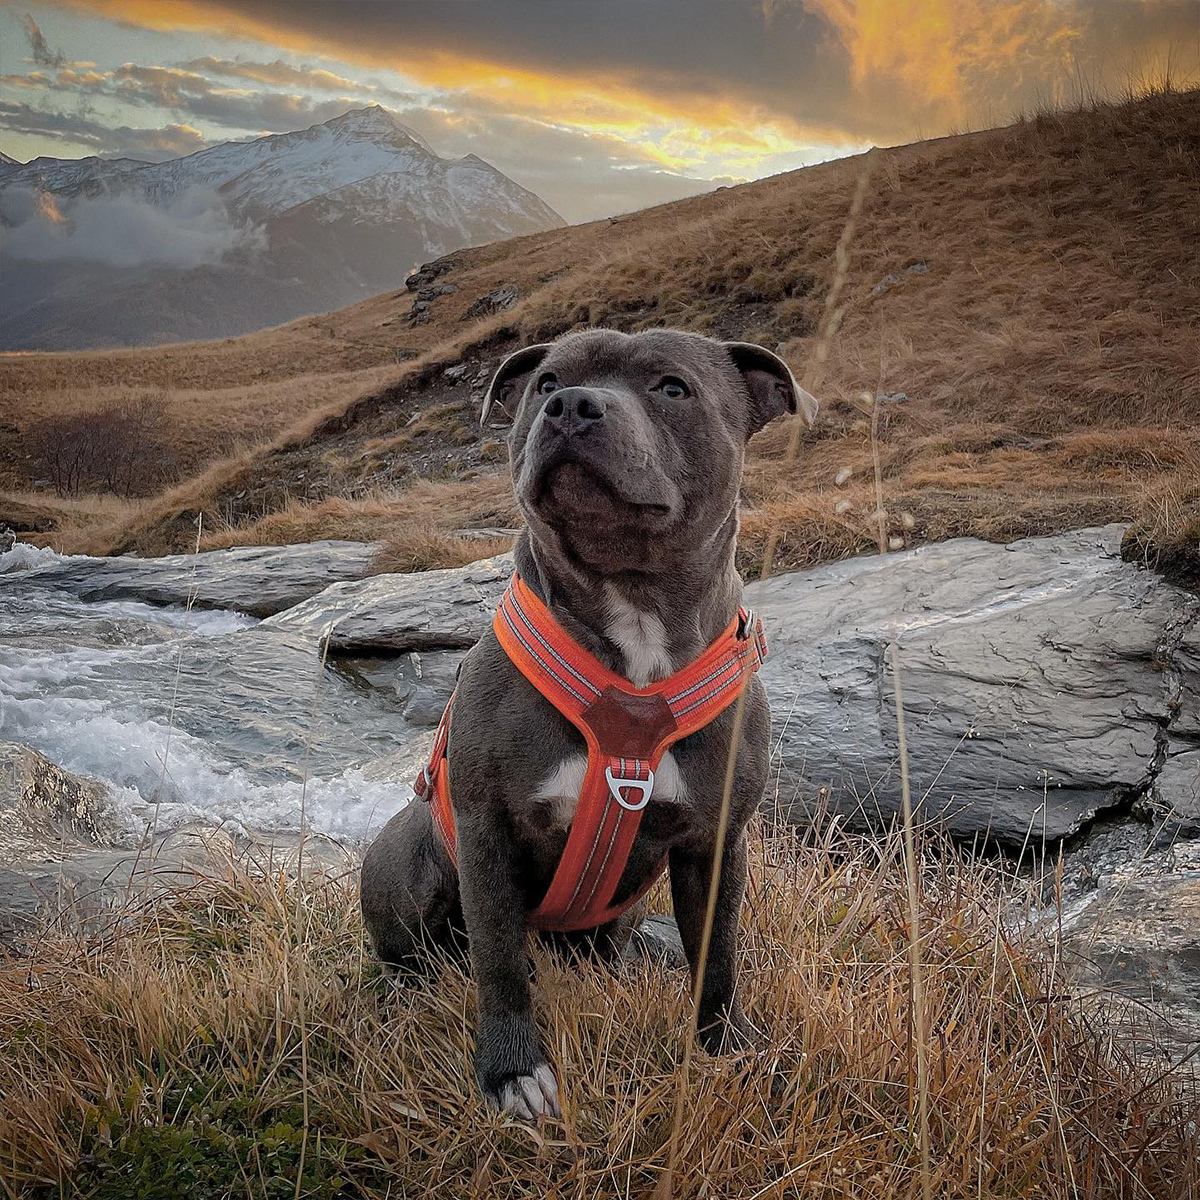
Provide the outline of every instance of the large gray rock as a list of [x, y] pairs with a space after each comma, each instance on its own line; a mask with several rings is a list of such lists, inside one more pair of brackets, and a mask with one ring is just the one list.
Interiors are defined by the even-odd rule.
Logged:
[[[828, 807], [862, 826], [892, 819], [901, 805], [897, 727], [889, 646], [898, 645], [913, 791], [922, 820], [938, 820], [961, 838], [994, 838], [1009, 846], [1074, 834], [1101, 812], [1142, 799], [1176, 809], [1177, 824], [1200, 819], [1193, 768], [1200, 756], [1199, 599], [1120, 559], [1118, 526], [1000, 545], [965, 538], [884, 557], [864, 557], [775, 578], [748, 589], [748, 600], [764, 617], [773, 652], [761, 675], [773, 702], [778, 794], [800, 820]], [[330, 649], [360, 653], [468, 646], [486, 629], [512, 567], [503, 555], [465, 568], [339, 584], [273, 621], [315, 631], [332, 626]]]
[[328, 633], [331, 652], [400, 651], [471, 647], [490, 626], [497, 604], [514, 571], [511, 556], [502, 555], [460, 568], [407, 574], [381, 575], [358, 581], [334, 584], [316, 596], [270, 619], [268, 625], [304, 630], [323, 638]]
[[1190, 698], [1200, 689], [1200, 676], [1179, 649], [1195, 630], [1200, 600], [1119, 559], [1119, 526], [998, 545], [967, 539], [926, 546], [907, 553], [850, 560], [801, 574], [781, 576], [749, 589], [750, 601], [763, 611], [774, 651], [762, 674], [773, 701], [781, 796], [798, 813], [810, 813], [824, 800], [853, 820], [867, 822], [896, 813], [900, 788], [891, 645], [898, 647], [913, 794], [925, 819], [935, 818], [963, 837], [990, 836], [1010, 845], [1073, 834], [1100, 812], [1142, 797], [1159, 801], [1162, 766], [1199, 748]]
[[239, 547], [190, 555], [174, 555], [144, 559], [132, 557], [93, 558], [72, 557], [11, 574], [24, 585], [45, 586], [70, 593], [86, 601], [130, 599], [163, 605], [192, 605], [210, 609], [231, 609], [261, 617], [288, 609], [340, 580], [359, 579], [369, 571], [380, 547], [376, 544], [342, 541], [321, 541], [303, 545]]

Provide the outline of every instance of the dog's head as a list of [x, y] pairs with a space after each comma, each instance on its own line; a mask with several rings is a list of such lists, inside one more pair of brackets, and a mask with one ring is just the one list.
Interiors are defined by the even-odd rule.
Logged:
[[515, 352], [500, 365], [485, 399], [481, 422], [488, 427], [511, 425], [510, 450], [515, 494], [534, 536], [552, 531], [571, 553], [590, 567], [607, 572], [651, 568], [700, 551], [726, 523], [737, 502], [745, 443], [763, 424], [785, 413], [800, 413], [811, 423], [817, 403], [797, 384], [783, 360], [765, 348], [745, 343], [724, 343], [679, 331], [653, 330], [633, 335], [594, 329]]

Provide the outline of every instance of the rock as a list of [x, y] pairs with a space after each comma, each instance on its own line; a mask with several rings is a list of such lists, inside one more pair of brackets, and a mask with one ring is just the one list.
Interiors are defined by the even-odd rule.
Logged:
[[460, 568], [407, 574], [379, 575], [358, 581], [334, 584], [316, 596], [273, 617], [265, 624], [307, 631], [317, 636], [328, 627], [331, 652], [380, 651], [468, 648], [489, 628], [497, 605], [513, 571], [511, 555], [502, 555]]
[[[154, 838], [150, 845], [131, 844], [110, 810], [111, 788], [100, 781], [68, 772], [34, 749], [17, 743], [0, 742], [0, 944], [11, 941], [42, 918], [64, 916], [72, 922], [91, 926], [120, 905], [162, 888], [192, 881], [203, 872], [223, 872], [230, 860], [293, 869], [299, 848], [299, 833], [251, 833], [241, 836], [208, 825], [177, 829]], [[432, 735], [417, 735], [407, 753], [371, 763], [371, 778], [415, 778], [414, 758], [428, 755]], [[310, 833], [304, 840], [304, 861], [310, 867], [344, 866], [350, 861], [346, 851], [331, 839]]]
[[465, 320], [489, 315], [512, 308], [520, 297], [519, 288], [514, 284], [506, 284], [474, 300], [466, 311], [463, 318]]
[[246, 547], [145, 559], [132, 557], [110, 558], [68, 557], [19, 573], [21, 584], [64, 590], [86, 601], [130, 599], [161, 605], [186, 605], [190, 598], [196, 607], [232, 609], [255, 616], [266, 616], [283, 611], [318, 593], [336, 581], [362, 578], [370, 569], [380, 547], [376, 544], [342, 541], [322, 541], [303, 545]]
[[907, 266], [905, 270], [910, 273], [926, 273], [929, 269], [928, 263], [923, 260], [917, 260]]
[[[899, 643], [912, 785], [921, 820], [936, 820], [962, 839], [995, 839], [1006, 846], [1070, 837], [1104, 812], [1140, 802], [1173, 809], [1176, 821], [1193, 820], [1187, 770], [1200, 752], [1196, 697], [1200, 692], [1200, 667], [1193, 656], [1200, 600], [1119, 558], [1119, 526], [999, 545], [965, 538], [886, 556], [863, 557], [778, 577], [748, 588], [748, 602], [762, 614], [773, 652], [761, 675], [773, 704], [775, 787], [793, 816], [806, 821], [828, 807], [861, 828], [892, 820], [900, 807], [897, 725], [888, 645]], [[334, 620], [330, 649], [358, 652], [467, 647], [487, 628], [512, 568], [506, 555], [464, 568], [338, 584], [273, 621], [315, 630]]]
[[762, 673], [773, 702], [780, 790], [797, 816], [817, 813], [826, 788], [829, 804], [856, 825], [893, 817], [899, 805], [898, 744], [889, 642], [899, 644], [913, 794], [923, 819], [936, 819], [961, 838], [992, 837], [1009, 846], [1070, 836], [1104, 811], [1136, 800], [1161, 801], [1157, 783], [1165, 758], [1195, 745], [1173, 707], [1178, 645], [1200, 615], [1200, 600], [1119, 559], [1119, 526], [998, 545], [963, 538], [881, 558], [858, 558], [749, 588], [749, 602], [763, 612], [773, 652]]
[[877, 403], [897, 405], [906, 403], [908, 399], [906, 392], [897, 392], [893, 393], [878, 393], [875, 398]]
[[112, 848], [73, 844], [57, 857], [35, 852], [0, 867], [0, 945], [21, 941], [22, 935], [51, 919], [72, 929], [99, 930], [123, 907], [143, 904], [148, 897], [193, 883], [202, 876], [224, 878], [231, 864], [238, 863], [243, 869], [296, 871], [325, 870], [343, 873], [355, 864], [354, 855], [330, 839], [310, 834], [301, 843], [299, 833], [240, 837], [209, 825], [170, 831], [148, 846], [129, 848]]
[[450, 283], [434, 284], [420, 287], [417, 291], [417, 301], [422, 302], [430, 302], [438, 297], [456, 293], [459, 289], [458, 285]]
[[430, 263], [422, 264], [419, 270], [405, 279], [405, 287], [410, 291], [415, 291], [452, 270], [455, 264], [452, 258], [447, 258]]
[[661, 967], [676, 969], [687, 968], [687, 959], [678, 927], [673, 917], [659, 914], [653, 914], [644, 918], [634, 930], [626, 957], [630, 961], [646, 960]]
[[[7, 528], [26, 533], [49, 533], [56, 527], [56, 514], [52, 506], [47, 504], [23, 502], [10, 497], [0, 497], [0, 524]], [[48, 488], [52, 486], [49, 480], [35, 481], [35, 488]]]
[[456, 682], [458, 666], [463, 656], [464, 651], [444, 650], [424, 653], [413, 651], [398, 657], [338, 657], [330, 660], [334, 668], [376, 689], [393, 695], [407, 724], [417, 729], [433, 729], [439, 724], [448, 697]]
[[497, 527], [484, 527], [482, 528], [464, 528], [454, 530], [454, 536], [470, 540], [483, 540], [509, 537], [514, 538], [520, 534], [520, 529]]
[[1075, 984], [1085, 989], [1102, 989], [1107, 993], [1104, 1007], [1126, 1035], [1132, 1035], [1141, 1054], [1161, 1059], [1178, 1058], [1200, 1046], [1200, 868], [1198, 861], [1189, 869], [1146, 870], [1141, 874], [1123, 872], [1112, 875], [1082, 901], [1065, 909], [1062, 921], [1063, 945]]
[[18, 743], [0, 741], [0, 861], [10, 861], [34, 847], [55, 849], [63, 843], [113, 844], [117, 828], [104, 808], [110, 789], [100, 781], [66, 771], [34, 749]]
[[1172, 692], [1174, 702], [1170, 736], [1164, 746], [1164, 759], [1158, 781], [1159, 798], [1170, 814], [1162, 834], [1168, 839], [1175, 836], [1200, 837], [1200, 621], [1187, 621], [1186, 612], [1181, 614], [1179, 626], [1169, 640], [1174, 647], [1172, 661], [1164, 664], [1164, 682]]
[[15, 532], [7, 526], [0, 524], [0, 554], [10, 551], [15, 545], [17, 540]]
[[443, 373], [444, 378], [452, 383], [457, 383], [464, 379], [474, 370], [474, 364], [468, 363], [461, 363], [445, 369]]
[[893, 272], [884, 276], [877, 284], [872, 287], [870, 294], [873, 296], [878, 295], [887, 290], [895, 284], [900, 282], [900, 276]]

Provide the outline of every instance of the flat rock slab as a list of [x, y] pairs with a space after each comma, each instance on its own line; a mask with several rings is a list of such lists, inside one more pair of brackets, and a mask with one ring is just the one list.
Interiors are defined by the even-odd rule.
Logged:
[[320, 592], [337, 581], [363, 578], [370, 570], [380, 547], [376, 544], [344, 541], [321, 541], [302, 545], [238, 547], [189, 555], [173, 555], [154, 558], [117, 557], [103, 558], [70, 557], [10, 574], [23, 585], [44, 586], [68, 592], [85, 601], [126, 599], [161, 605], [192, 605], [208, 609], [231, 609], [261, 618], [281, 612]]
[[[1200, 771], [1200, 628], [1200, 599], [1119, 558], [1120, 526], [999, 545], [965, 538], [882, 557], [864, 557], [777, 577], [748, 589], [748, 601], [765, 618], [772, 654], [761, 675], [773, 703], [778, 799], [800, 820], [826, 807], [865, 827], [889, 821], [901, 807], [898, 739], [890, 645], [899, 646], [911, 779], [920, 814], [964, 838], [993, 838], [1010, 846], [1071, 835], [1104, 810], [1140, 797], [1175, 809], [1179, 823], [1200, 819], [1194, 767]], [[460, 569], [386, 576], [335, 585], [272, 621], [330, 635], [331, 650], [358, 653], [469, 647], [487, 628], [513, 567], [509, 555]]]
[[363, 580], [334, 584], [310, 599], [271, 619], [270, 624], [309, 631], [316, 636], [328, 635], [330, 651], [341, 653], [467, 648], [473, 645], [491, 625], [495, 610], [514, 570], [511, 555], [502, 555], [460, 568], [407, 574], [379, 575]]
[[808, 814], [825, 801], [857, 823], [871, 823], [895, 815], [901, 795], [891, 644], [898, 646], [913, 794], [925, 819], [937, 819], [960, 837], [990, 836], [1011, 846], [1073, 834], [1104, 809], [1138, 797], [1171, 803], [1158, 789], [1163, 766], [1200, 747], [1179, 699], [1198, 692], [1200, 677], [1180, 649], [1195, 630], [1200, 600], [1119, 558], [1120, 526], [998, 545], [965, 538], [890, 556], [854, 559], [805, 573], [781, 576], [749, 589], [749, 601], [764, 614], [773, 653], [762, 674], [772, 699], [781, 800]]

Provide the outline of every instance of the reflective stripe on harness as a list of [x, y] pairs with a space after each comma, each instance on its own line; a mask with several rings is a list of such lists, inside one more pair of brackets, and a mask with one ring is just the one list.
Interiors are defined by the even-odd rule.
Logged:
[[[563, 630], [546, 605], [515, 575], [496, 613], [493, 629], [505, 652], [524, 677], [581, 732], [587, 744], [587, 768], [564, 851], [543, 901], [528, 917], [530, 924], [548, 930], [589, 929], [611, 921], [638, 900], [665, 869], [665, 860], [638, 891], [617, 903], [614, 899], [654, 785], [654, 773], [670, 745], [708, 725], [735, 700], [767, 654], [761, 622], [745, 608], [694, 662], [663, 680], [640, 690], [602, 664]], [[456, 862], [455, 831], [448, 776], [447, 753], [453, 694], [438, 727], [430, 762], [413, 785], [418, 797], [431, 803], [432, 816], [450, 856]]]

